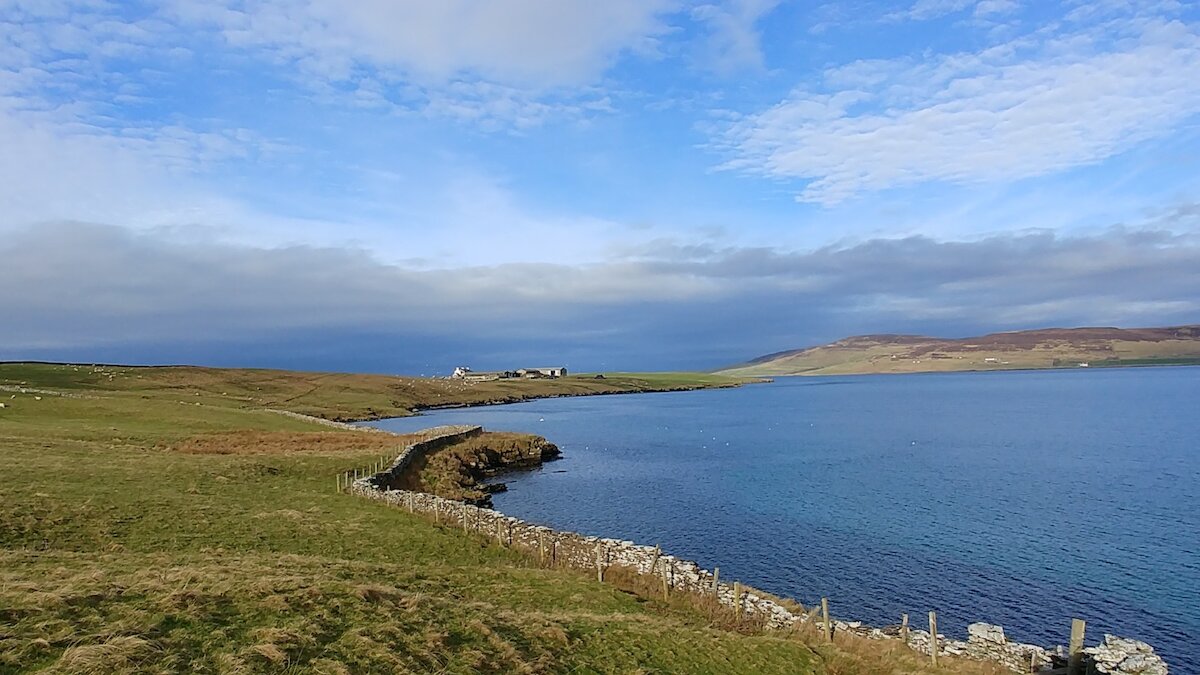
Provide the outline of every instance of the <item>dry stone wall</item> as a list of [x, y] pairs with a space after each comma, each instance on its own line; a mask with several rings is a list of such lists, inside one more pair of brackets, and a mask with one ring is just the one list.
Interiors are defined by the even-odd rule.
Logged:
[[[662, 579], [672, 592], [687, 592], [715, 597], [717, 601], [773, 628], [788, 628], [804, 622], [819, 621], [814, 614], [806, 615], [792, 611], [768, 595], [749, 587], [717, 581], [713, 573], [690, 561], [661, 552], [658, 548], [627, 541], [560, 531], [514, 518], [494, 510], [415, 491], [390, 489], [419, 456], [482, 433], [480, 426], [447, 426], [425, 430], [423, 439], [405, 447], [391, 464], [379, 473], [354, 481], [349, 492], [414, 512], [433, 516], [435, 520], [492, 537], [503, 545], [520, 548], [542, 557], [551, 563], [584, 570], [605, 570], [615, 567]], [[938, 652], [942, 655], [956, 655], [997, 663], [1017, 673], [1046, 672], [1066, 664], [1066, 650], [1060, 646], [1052, 649], [1008, 641], [1001, 627], [978, 622], [968, 627], [968, 641], [951, 640], [938, 633]], [[1102, 645], [1084, 650], [1095, 671], [1109, 675], [1168, 675], [1167, 664], [1145, 643], [1106, 635]], [[869, 639], [901, 639], [899, 626], [881, 628], [866, 626], [860, 622], [831, 620], [836, 632], [850, 633]], [[926, 630], [907, 631], [908, 646], [926, 655], [932, 652], [932, 638]]]
[[404, 447], [390, 465], [378, 473], [363, 479], [376, 489], [385, 489], [406, 472], [414, 461], [434, 451], [473, 437], [479, 436], [484, 431], [480, 425], [449, 425], [432, 428], [419, 432], [421, 439]]
[[352, 431], [372, 433], [391, 433], [378, 428], [365, 426], [359, 426], [351, 424], [286, 410], [274, 409], [266, 409], [266, 411], [288, 417], [329, 427]]

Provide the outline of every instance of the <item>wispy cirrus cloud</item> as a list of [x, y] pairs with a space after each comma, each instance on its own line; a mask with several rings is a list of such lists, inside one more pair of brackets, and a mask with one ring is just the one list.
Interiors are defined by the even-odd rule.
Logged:
[[[1196, 27], [1162, 14], [1140, 14], [1135, 11], [1087, 25], [1057, 24], [978, 51], [912, 59], [862, 61], [827, 69], [819, 87], [797, 87], [781, 103], [760, 112], [735, 116], [717, 135], [713, 146], [728, 156], [721, 168], [779, 179], [806, 181], [797, 199], [831, 205], [861, 193], [930, 182], [961, 183], [1012, 181], [1099, 162], [1144, 141], [1163, 136], [1200, 111], [1200, 34]], [[930, 3], [913, 8], [946, 9], [953, 3]]]
[[904, 18], [916, 20], [925, 20], [939, 17], [948, 14], [961, 11], [974, 4], [975, 0], [916, 0], [909, 9], [891, 14], [891, 18]]
[[349, 78], [357, 68], [371, 67], [400, 73], [410, 81], [436, 83], [452, 81], [468, 73], [496, 83], [537, 87], [587, 84], [603, 73], [622, 52], [652, 51], [659, 37], [670, 31], [663, 15], [678, 9], [677, 0], [617, 0], [610, 2], [515, 0], [481, 3], [458, 0], [436, 3], [378, 0], [345, 3], [332, 0], [266, 0], [252, 4], [224, 1], [172, 0], [172, 15], [190, 24], [211, 25], [230, 45], [270, 49], [276, 58], [296, 64], [307, 73], [333, 79]]
[[607, 93], [594, 90], [602, 75], [624, 55], [652, 56], [661, 37], [672, 31], [664, 16], [678, 8], [675, 1], [590, 3], [517, 0], [489, 3], [360, 2], [347, 4], [320, 0], [267, 0], [255, 3], [174, 0], [158, 5], [125, 5], [87, 0], [61, 0], [46, 3], [10, 2], [0, 6], [0, 95], [9, 107], [103, 118], [131, 104], [155, 102], [150, 94], [166, 71], [198, 67], [198, 60], [226, 69], [242, 55], [258, 60], [279, 78], [290, 78], [321, 102], [379, 107], [481, 123], [487, 128], [526, 127], [561, 114], [567, 118], [604, 109]]
[[345, 102], [446, 117], [491, 131], [530, 128], [551, 119], [575, 119], [581, 114], [605, 110], [609, 93], [595, 90], [607, 71], [624, 57], [655, 58], [661, 41], [676, 31], [669, 19], [682, 5], [676, 0], [593, 2], [580, 1], [510, 0], [489, 3], [368, 0], [349, 4], [330, 0], [266, 0], [250, 5], [232, 1], [172, 0], [164, 14], [184, 26], [212, 32], [226, 48], [240, 50], [294, 73], [296, 82], [315, 91], [323, 102]]

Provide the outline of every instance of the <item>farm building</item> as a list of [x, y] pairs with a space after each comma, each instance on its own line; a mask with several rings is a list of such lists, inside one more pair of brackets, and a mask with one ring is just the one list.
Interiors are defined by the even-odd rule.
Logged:
[[520, 377], [533, 378], [543, 377], [550, 378], [557, 378], [565, 376], [568, 370], [564, 367], [545, 367], [543, 368], [522, 368], [517, 371]]
[[468, 367], [462, 366], [455, 368], [450, 378], [473, 382], [521, 378], [529, 379], [548, 378], [552, 379], [562, 377], [567, 374], [567, 369], [563, 367], [525, 368], [503, 371], [474, 371]]

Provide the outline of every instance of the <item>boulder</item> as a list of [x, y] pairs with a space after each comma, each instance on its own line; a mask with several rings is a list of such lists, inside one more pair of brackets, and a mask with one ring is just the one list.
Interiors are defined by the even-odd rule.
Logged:
[[1109, 675], [1168, 675], [1167, 665], [1147, 643], [1106, 634], [1103, 642], [1095, 647], [1085, 648], [1084, 652], [1090, 656], [1097, 671]]
[[967, 628], [969, 642], [983, 642], [1000, 645], [1008, 643], [1003, 629], [1000, 625], [994, 625], [981, 622], [969, 624]]

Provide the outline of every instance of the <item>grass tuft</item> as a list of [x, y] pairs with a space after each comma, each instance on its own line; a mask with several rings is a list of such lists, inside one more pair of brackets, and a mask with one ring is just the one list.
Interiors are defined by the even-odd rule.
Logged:
[[80, 645], [67, 648], [51, 670], [84, 674], [102, 674], [134, 672], [160, 650], [150, 642], [135, 636], [115, 636], [101, 643]]

